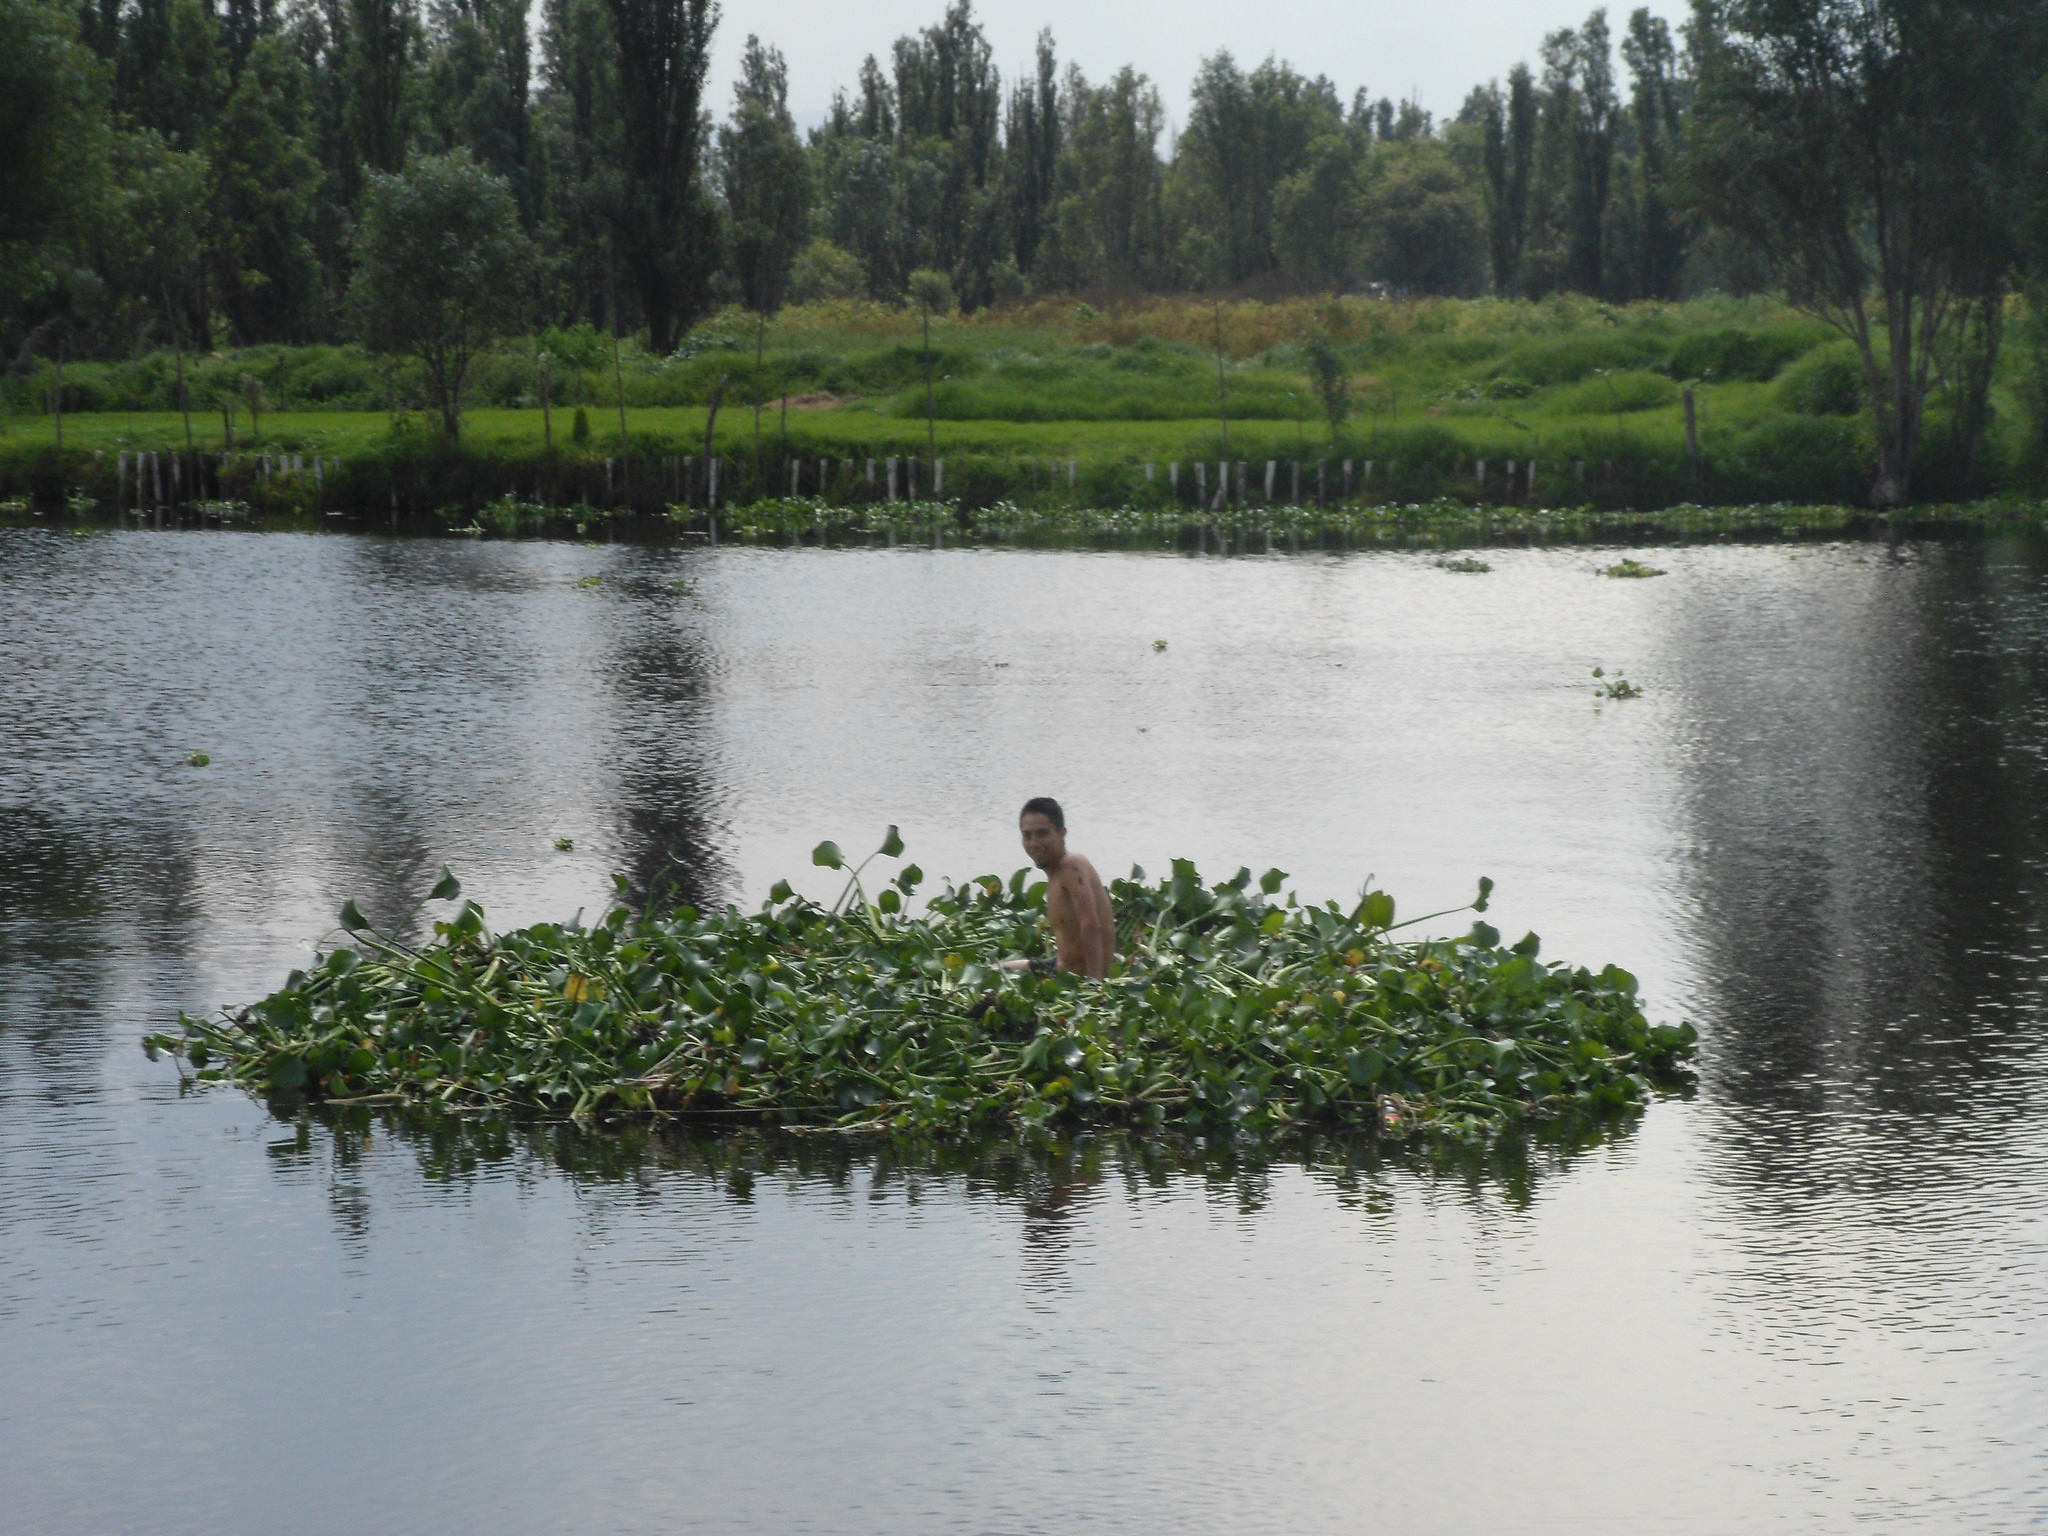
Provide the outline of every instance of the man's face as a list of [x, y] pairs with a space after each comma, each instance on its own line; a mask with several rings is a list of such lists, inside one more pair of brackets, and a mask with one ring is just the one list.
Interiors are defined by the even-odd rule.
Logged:
[[1024, 850], [1037, 867], [1046, 868], [1058, 863], [1064, 854], [1065, 832], [1054, 827], [1049, 817], [1039, 812], [1031, 812], [1020, 818], [1020, 831]]

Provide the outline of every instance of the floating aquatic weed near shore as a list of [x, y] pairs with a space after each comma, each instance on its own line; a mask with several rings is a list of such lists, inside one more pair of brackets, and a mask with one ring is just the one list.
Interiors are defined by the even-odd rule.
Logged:
[[1667, 574], [1664, 570], [1650, 566], [1631, 557], [1626, 557], [1617, 563], [1600, 569], [1597, 574], [1613, 578], [1634, 579], [1655, 577]]
[[[1167, 879], [1114, 881], [1121, 958], [1106, 981], [1002, 970], [1001, 958], [1046, 953], [1042, 883], [990, 875], [941, 889], [918, 914], [906, 907], [924, 875], [911, 864], [870, 899], [856, 868], [838, 902], [826, 908], [778, 884], [760, 911], [609, 913], [595, 925], [542, 924], [494, 936], [468, 901], [419, 948], [372, 928], [352, 901], [340, 913], [347, 938], [261, 1003], [144, 1038], [146, 1051], [184, 1059], [203, 1081], [230, 1081], [274, 1101], [389, 1102], [590, 1119], [689, 1113], [938, 1131], [1062, 1121], [1266, 1129], [1311, 1122], [1480, 1137], [1518, 1122], [1630, 1109], [1685, 1075], [1696, 1037], [1690, 1025], [1650, 1025], [1629, 973], [1541, 962], [1533, 934], [1509, 947], [1481, 920], [1462, 938], [1396, 940], [1392, 896], [1370, 889], [1351, 907], [1279, 898], [1283, 871], [1204, 886], [1191, 863], [1176, 861]], [[456, 901], [461, 888], [446, 871], [428, 900]], [[813, 861], [836, 870], [847, 862], [828, 842]], [[878, 855], [902, 852], [894, 827]], [[1484, 911], [1491, 881], [1468, 910]]]
[[188, 766], [197, 767], [205, 767], [210, 765], [210, 755], [203, 751], [194, 751], [188, 755], [185, 761]]
[[1489, 573], [1492, 569], [1490, 564], [1474, 556], [1467, 556], [1454, 559], [1444, 559], [1436, 562], [1438, 567], [1448, 572], [1459, 573]]
[[1594, 667], [1591, 674], [1596, 681], [1594, 693], [1597, 698], [1623, 700], [1640, 697], [1644, 691], [1641, 686], [1631, 683], [1620, 672], [1609, 680], [1601, 667]]
[[566, 836], [558, 836], [554, 842], [554, 849], [559, 852], [569, 852], [574, 850], [574, 841], [572, 837]]

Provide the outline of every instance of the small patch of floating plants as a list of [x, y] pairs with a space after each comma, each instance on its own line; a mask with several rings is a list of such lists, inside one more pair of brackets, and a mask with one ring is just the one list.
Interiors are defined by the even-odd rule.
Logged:
[[[495, 935], [469, 900], [417, 947], [369, 925], [351, 901], [340, 913], [345, 938], [259, 1003], [146, 1037], [145, 1050], [189, 1062], [200, 1080], [233, 1082], [276, 1103], [385, 1104], [594, 1120], [670, 1116], [735, 1116], [788, 1125], [943, 1132], [1080, 1122], [1268, 1130], [1309, 1122], [1476, 1139], [1527, 1123], [1636, 1110], [1655, 1088], [1682, 1084], [1696, 1045], [1692, 1026], [1648, 1023], [1629, 972], [1541, 962], [1534, 934], [1509, 947], [1482, 919], [1460, 938], [1396, 938], [1397, 929], [1487, 906], [1490, 880], [1470, 905], [1396, 925], [1393, 897], [1370, 888], [1350, 907], [1281, 897], [1282, 870], [1205, 885], [1187, 860], [1153, 884], [1138, 870], [1112, 884], [1120, 957], [1106, 981], [1001, 968], [1002, 958], [1047, 954], [1043, 882], [989, 875], [942, 888], [917, 912], [908, 903], [924, 876], [911, 864], [870, 897], [860, 878], [868, 861], [903, 851], [894, 827], [829, 908], [778, 885], [758, 912], [613, 909], [595, 924], [541, 924]], [[459, 883], [446, 871], [427, 900], [457, 901]], [[845, 869], [838, 847], [823, 843], [813, 861]]]

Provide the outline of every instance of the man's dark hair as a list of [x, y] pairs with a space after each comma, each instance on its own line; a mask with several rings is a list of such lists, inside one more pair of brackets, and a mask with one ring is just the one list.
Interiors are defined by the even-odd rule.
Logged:
[[1027, 800], [1019, 814], [1020, 823], [1024, 817], [1035, 813], [1045, 815], [1056, 830], [1065, 832], [1065, 823], [1063, 810], [1057, 801], [1051, 797], [1039, 796]]

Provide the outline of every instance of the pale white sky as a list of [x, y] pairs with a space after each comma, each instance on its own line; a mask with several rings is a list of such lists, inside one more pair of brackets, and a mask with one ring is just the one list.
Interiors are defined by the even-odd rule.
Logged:
[[[1062, 63], [1077, 61], [1091, 80], [1101, 80], [1128, 62], [1156, 82], [1176, 128], [1186, 120], [1187, 89], [1201, 58], [1226, 46], [1247, 66], [1274, 52], [1307, 75], [1329, 74], [1347, 103], [1357, 85], [1398, 101], [1412, 91], [1439, 119], [1454, 112], [1472, 85], [1503, 74], [1519, 59], [1534, 64], [1542, 34], [1561, 26], [1576, 26], [1594, 8], [1590, 0], [1275, 0], [1227, 4], [1214, 0], [986, 0], [975, 7], [1008, 87], [1030, 64], [1036, 33], [1049, 25]], [[946, 0], [725, 0], [708, 105], [722, 119], [730, 110], [734, 63], [748, 32], [782, 48], [790, 67], [790, 107], [804, 125], [821, 118], [835, 87], [854, 88], [862, 58], [871, 51], [884, 61], [895, 37], [938, 21]], [[1676, 26], [1687, 10], [1682, 0], [1649, 0], [1650, 9]], [[1609, 5], [1609, 26], [1618, 40], [1634, 0]], [[1617, 53], [1617, 77], [1627, 81]]]

